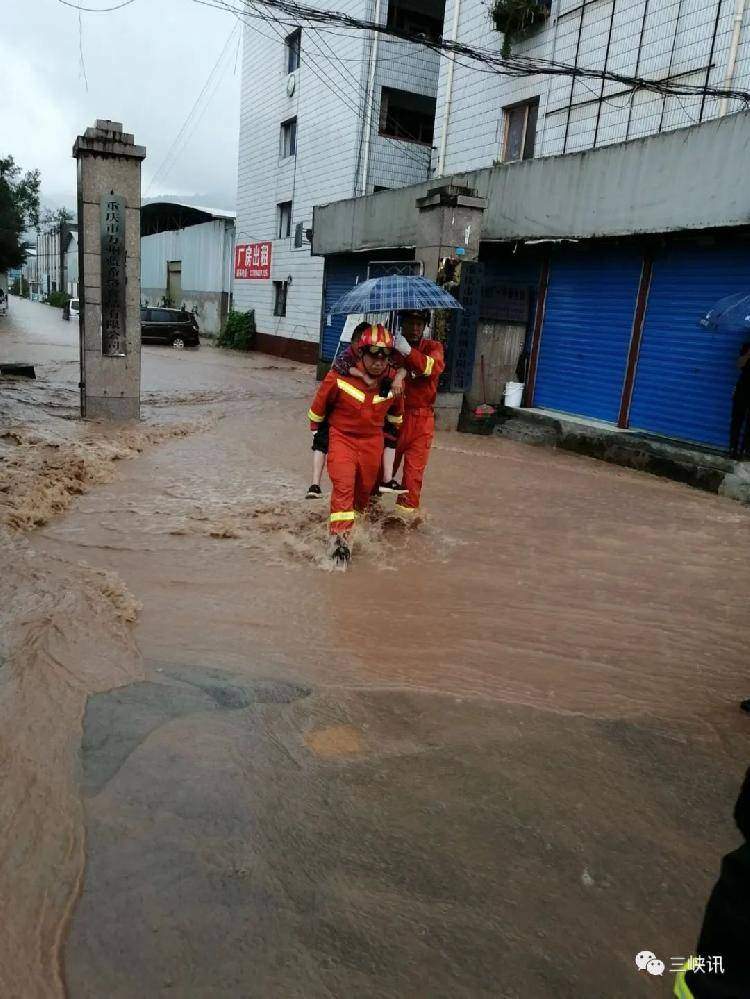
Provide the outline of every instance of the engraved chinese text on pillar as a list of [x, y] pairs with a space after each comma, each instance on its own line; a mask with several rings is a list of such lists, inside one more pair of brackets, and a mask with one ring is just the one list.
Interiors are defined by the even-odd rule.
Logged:
[[101, 311], [102, 354], [106, 356], [124, 356], [126, 340], [126, 310], [125, 229], [126, 221], [125, 198], [112, 192], [101, 196]]

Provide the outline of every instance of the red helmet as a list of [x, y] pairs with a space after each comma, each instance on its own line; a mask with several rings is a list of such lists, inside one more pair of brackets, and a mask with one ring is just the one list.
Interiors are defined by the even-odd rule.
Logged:
[[394, 342], [392, 334], [381, 324], [369, 325], [362, 333], [358, 346], [361, 351], [366, 351], [370, 348], [381, 348], [388, 352], [392, 351], [394, 347]]

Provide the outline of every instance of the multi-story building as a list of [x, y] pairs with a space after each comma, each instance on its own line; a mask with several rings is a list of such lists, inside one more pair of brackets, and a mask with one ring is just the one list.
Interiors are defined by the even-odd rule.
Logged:
[[77, 240], [77, 223], [64, 221], [48, 225], [37, 233], [36, 255], [37, 278], [40, 296], [47, 296], [54, 292], [62, 292], [72, 295], [77, 295], [78, 279]]
[[[440, 65], [431, 179], [408, 188], [315, 208], [313, 250], [325, 258], [325, 282], [363, 274], [376, 251], [409, 252], [435, 277], [441, 256], [462, 264], [466, 308], [447, 342], [449, 362], [445, 386], [469, 394], [469, 401], [501, 402], [506, 380], [523, 380], [525, 406], [597, 421], [620, 431], [661, 436], [720, 450], [727, 447], [737, 353], [748, 335], [745, 329], [706, 330], [700, 320], [724, 296], [750, 293], [750, 201], [745, 180], [750, 121], [745, 100], [727, 99], [747, 87], [750, 74], [750, 9], [736, 0], [560, 0], [547, 11], [539, 7], [534, 31], [510, 46], [512, 57], [525, 56], [531, 71], [517, 76], [494, 73], [464, 57]], [[501, 53], [502, 36], [493, 30], [488, 9], [477, 0], [447, 0], [445, 36]], [[519, 0], [496, 0], [498, 18], [519, 7]], [[332, 356], [324, 316], [320, 338], [322, 358]], [[549, 73], [534, 72], [546, 62]]]
[[[317, 359], [323, 297], [323, 260], [311, 256], [309, 239], [314, 205], [420, 182], [430, 175], [440, 60], [438, 54], [418, 44], [359, 31], [291, 30], [256, 20], [247, 21], [244, 37], [237, 208], [237, 247], [234, 288], [235, 309], [254, 309], [260, 348], [312, 361]], [[442, 34], [444, 0], [347, 0], [334, 9], [433, 37]]]
[[[440, 176], [499, 163], [579, 152], [696, 124], [740, 109], [742, 104], [702, 94], [672, 96], [659, 93], [658, 85], [667, 82], [695, 88], [747, 88], [750, 84], [750, 34], [744, 15], [745, 5], [728, 0], [582, 0], [538, 0], [538, 23], [524, 39], [512, 41], [511, 54], [533, 61], [608, 72], [650, 81], [648, 87], [635, 88], [617, 80], [602, 81], [585, 75], [563, 74], [508, 76], [482, 72], [478, 63], [442, 60], [437, 98], [435, 140], [435, 173]], [[495, 5], [475, 0], [446, 0], [445, 20], [446, 36], [472, 46], [491, 48], [493, 36], [499, 53], [502, 36], [495, 29], [490, 15], [494, 5], [500, 16], [518, 0], [500, 0]]]

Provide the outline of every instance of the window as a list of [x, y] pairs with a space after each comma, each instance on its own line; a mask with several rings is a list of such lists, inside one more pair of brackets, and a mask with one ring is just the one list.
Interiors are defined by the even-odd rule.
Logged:
[[502, 162], [510, 162], [534, 158], [534, 154], [539, 98], [537, 97], [523, 103], [504, 108], [504, 132], [502, 154]]
[[297, 117], [285, 121], [281, 124], [280, 139], [280, 155], [281, 159], [296, 156]]
[[289, 238], [291, 234], [292, 218], [292, 201], [278, 203], [278, 238], [282, 239]]
[[286, 68], [287, 73], [293, 73], [299, 68], [300, 64], [301, 40], [301, 29], [297, 29], [285, 38]]
[[379, 130], [381, 135], [431, 145], [433, 140], [436, 99], [404, 91], [383, 87], [381, 91], [380, 119]]
[[303, 247], [304, 239], [304, 222], [300, 222], [296, 224], [294, 232], [294, 247], [299, 248]]
[[441, 36], [443, 31], [444, 11], [445, 6], [443, 2], [429, 5], [434, 9], [428, 11], [415, 9], [425, 4], [419, 4], [418, 0], [390, 0], [388, 7], [387, 27], [405, 32], [412, 36], [417, 35], [423, 35], [431, 41], [437, 41]]
[[383, 191], [389, 190], [391, 189], [386, 186], [380, 185], [375, 184], [373, 188], [373, 193], [377, 193]]
[[287, 293], [288, 283], [280, 281], [273, 281], [274, 293], [274, 301], [273, 316], [282, 317], [286, 316]]

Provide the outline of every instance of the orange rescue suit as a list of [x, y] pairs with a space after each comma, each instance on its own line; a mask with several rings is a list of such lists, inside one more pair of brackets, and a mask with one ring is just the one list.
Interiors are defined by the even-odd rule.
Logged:
[[398, 469], [403, 459], [403, 485], [409, 492], [398, 497], [396, 506], [402, 509], [412, 511], [419, 508], [424, 475], [434, 434], [434, 409], [440, 376], [445, 368], [443, 345], [437, 340], [421, 339], [418, 348], [413, 347], [408, 355], [402, 357], [402, 363], [408, 374], [404, 387], [404, 422], [400, 432], [396, 450], [395, 468]]
[[403, 424], [403, 399], [390, 391], [386, 397], [379, 394], [379, 384], [369, 386], [355, 376], [345, 376], [333, 370], [326, 375], [319, 388], [308, 413], [312, 430], [316, 430], [320, 423], [327, 419], [330, 429], [327, 468], [333, 486], [330, 509], [330, 532], [334, 534], [346, 532], [351, 529], [358, 513], [364, 512], [379, 475], [384, 442], [383, 425], [386, 420], [395, 426]]

